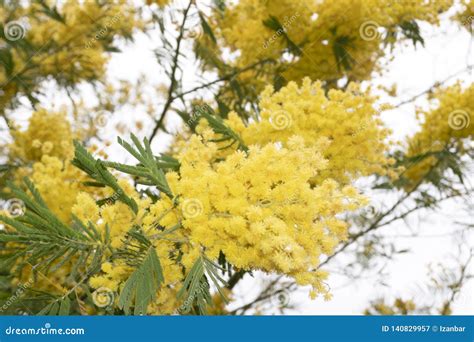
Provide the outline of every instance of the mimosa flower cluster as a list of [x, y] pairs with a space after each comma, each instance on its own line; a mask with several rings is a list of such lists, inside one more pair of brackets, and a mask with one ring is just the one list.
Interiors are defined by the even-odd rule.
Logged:
[[[301, 80], [304, 76], [330, 83], [345, 76], [352, 80], [365, 80], [375, 71], [380, 71], [380, 58], [385, 55], [381, 42], [385, 39], [388, 44], [394, 44], [400, 34], [399, 26], [414, 21], [424, 21], [435, 25], [439, 23], [439, 16], [452, 5], [452, 0], [427, 1], [419, 0], [403, 0], [399, 1], [381, 0], [301, 1], [281, 0], [277, 1], [255, 0], [243, 0], [227, 6], [224, 10], [216, 10], [212, 18], [212, 24], [221, 46], [230, 48], [237, 56], [235, 64], [240, 67], [245, 67], [259, 60], [272, 59], [279, 62], [265, 68], [266, 72], [256, 73], [252, 71], [241, 74], [241, 80], [259, 87], [272, 81], [275, 74], [280, 74], [285, 80]], [[360, 31], [368, 22], [372, 23], [370, 39], [366, 39]], [[284, 30], [284, 35], [270, 44], [266, 44], [278, 30]], [[283, 25], [293, 16], [298, 16], [290, 25]]]
[[[17, 95], [24, 94], [34, 96], [33, 92], [37, 91], [41, 82], [53, 75], [58, 83], [72, 86], [84, 81], [98, 80], [103, 77], [109, 57], [108, 50], [114, 47], [114, 39], [119, 37], [130, 38], [134, 29], [143, 27], [143, 23], [135, 17], [136, 9], [125, 0], [114, 0], [101, 4], [94, 1], [77, 2], [68, 0], [57, 3], [58, 9], [54, 10], [54, 1], [43, 4], [34, 1], [30, 4], [11, 5], [0, 8], [0, 20], [5, 26], [9, 23], [15, 23], [15, 27], [21, 35], [12, 39], [5, 37], [6, 48], [5, 53], [9, 56], [0, 69], [0, 87], [3, 93], [0, 97], [0, 113], [6, 108], [16, 106]], [[23, 40], [28, 43], [22, 45]], [[106, 33], [102, 32], [107, 27]], [[23, 48], [29, 45], [29, 49]]]
[[[435, 104], [431, 110], [419, 111], [418, 115], [421, 122], [421, 130], [408, 140], [407, 156], [417, 156], [439, 152], [446, 149], [456, 149], [459, 153], [464, 154], [473, 150], [472, 144], [472, 140], [474, 133], [474, 104], [472, 100], [474, 93], [474, 86], [470, 86], [464, 89], [461, 84], [456, 84], [450, 87], [439, 89], [433, 94], [433, 99]], [[438, 164], [438, 158], [434, 155], [421, 159], [408, 168], [404, 174], [409, 181], [408, 188], [417, 184], [427, 175], [434, 166]]]
[[319, 81], [312, 83], [309, 78], [305, 78], [299, 88], [295, 82], [291, 82], [277, 93], [269, 86], [261, 95], [259, 104], [260, 112], [259, 118], [245, 126], [236, 114], [230, 114], [229, 124], [239, 132], [246, 143], [262, 145], [273, 142], [279, 142], [284, 146], [292, 136], [297, 135], [303, 137], [306, 146], [311, 146], [324, 137], [327, 141], [327, 146], [320, 148], [321, 155], [328, 161], [328, 169], [312, 179], [317, 183], [329, 177], [345, 185], [360, 177], [375, 173], [386, 174], [387, 167], [394, 161], [386, 158], [385, 153], [388, 147], [387, 141], [390, 131], [383, 126], [378, 113], [386, 106], [376, 109], [375, 104], [376, 99], [367, 92], [363, 92], [354, 84], [349, 87], [347, 91], [330, 90], [327, 97]]
[[[218, 137], [201, 118], [197, 134], [191, 135], [188, 141], [181, 141], [176, 156], [181, 165], [179, 172], [169, 172], [166, 177], [175, 199], [164, 197], [144, 211], [140, 222], [151, 233], [156, 225], [167, 231], [178, 225], [183, 226], [158, 245], [157, 252], [169, 261], [165, 267], [165, 281], [170, 297], [182, 280], [181, 268], [189, 270], [201, 253], [215, 261], [222, 252], [230, 264], [241, 270], [260, 270], [271, 273], [284, 274], [295, 279], [299, 285], [312, 285], [311, 295], [323, 294], [329, 296], [328, 289], [324, 282], [328, 274], [318, 268], [321, 257], [332, 253], [336, 245], [347, 237], [347, 224], [343, 218], [345, 213], [355, 210], [367, 204], [367, 200], [350, 184], [357, 178], [372, 172], [383, 171], [383, 165], [389, 163], [384, 157], [387, 146], [384, 141], [388, 133], [382, 126], [373, 107], [373, 99], [358, 94], [354, 88], [347, 92], [333, 92], [327, 98], [318, 84], [306, 79], [301, 87], [291, 83], [275, 94], [269, 87], [262, 95], [260, 121], [246, 124], [232, 114], [227, 122], [249, 146], [248, 152], [231, 148], [221, 151], [222, 143], [213, 141]], [[127, 214], [126, 205], [116, 204], [105, 210], [117, 207], [116, 215], [103, 221], [112, 225], [111, 235], [119, 237], [127, 232], [122, 228], [138, 222]], [[103, 276], [95, 277], [92, 283], [94, 287], [107, 286], [114, 289], [120, 288], [120, 280], [126, 273], [119, 268], [106, 266]], [[284, 110], [289, 114], [291, 125], [283, 129], [270, 119]], [[174, 241], [180, 241], [181, 260], [177, 262], [165, 256], [177, 253]], [[347, 156], [354, 156], [354, 162], [338, 163], [337, 149]], [[366, 160], [360, 162], [355, 158], [356, 154], [364, 154]], [[98, 212], [91, 208], [83, 212]], [[329, 110], [332, 115], [323, 115]], [[101, 215], [104, 220], [104, 209]]]

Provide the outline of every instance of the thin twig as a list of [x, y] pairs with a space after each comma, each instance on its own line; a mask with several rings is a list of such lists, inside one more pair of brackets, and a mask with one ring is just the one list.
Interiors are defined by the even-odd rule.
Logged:
[[196, 87], [178, 94], [173, 97], [173, 99], [181, 98], [181, 97], [199, 90], [207, 88], [215, 84], [231, 79], [239, 74], [252, 69], [260, 65], [261, 65], [274, 61], [271, 59], [263, 59], [244, 68], [240, 69], [238, 69], [230, 73], [225, 75], [220, 78], [207, 83]]
[[468, 65], [466, 68], [455, 73], [440, 81], [435, 82], [431, 87], [416, 95], [393, 106], [395, 107], [392, 108], [397, 108], [403, 105], [410, 103], [414, 101], [420, 97], [425, 95], [430, 92], [435, 88], [445, 83], [451, 79], [467, 71], [471, 70], [474, 66], [474, 65]]
[[188, 16], [189, 11], [191, 7], [195, 0], [191, 0], [188, 5], [184, 12], [183, 17], [176, 45], [175, 52], [172, 63], [172, 68], [170, 78], [171, 83], [168, 92], [168, 96], [162, 112], [159, 119], [155, 120], [156, 124], [149, 138], [150, 143], [152, 141], [158, 132], [162, 125], [169, 109], [174, 100], [173, 93], [175, 89], [177, 82], [176, 78], [176, 74], [179, 64], [179, 60], [181, 45], [181, 43], [184, 37], [185, 26]]
[[336, 251], [325, 260], [319, 264], [318, 269], [325, 265], [337, 255], [342, 252], [354, 243], [360, 238], [373, 231], [383, 226], [384, 225], [379, 225], [383, 219], [392, 213], [396, 208], [413, 194], [419, 187], [427, 176], [430, 175], [440, 162], [439, 159], [429, 170], [414, 186], [411, 190], [407, 192], [391, 207], [385, 212], [377, 217], [368, 228], [357, 233], [350, 237], [350, 240], [347, 241]]

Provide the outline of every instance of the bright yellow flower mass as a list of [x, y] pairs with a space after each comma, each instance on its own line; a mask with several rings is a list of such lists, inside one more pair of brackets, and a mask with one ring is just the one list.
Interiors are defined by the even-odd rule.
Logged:
[[428, 174], [432, 168], [439, 164], [439, 158], [431, 154], [440, 152], [446, 149], [455, 149], [460, 153], [466, 153], [473, 150], [473, 146], [470, 143], [474, 134], [474, 126], [472, 122], [474, 113], [474, 104], [472, 100], [474, 95], [474, 86], [470, 86], [464, 90], [460, 83], [456, 85], [438, 90], [432, 97], [438, 102], [433, 109], [419, 112], [419, 116], [422, 122], [420, 131], [408, 140], [407, 155], [411, 157], [421, 156], [413, 164], [408, 167], [404, 175], [409, 181], [408, 188], [422, 181], [424, 176]]
[[[367, 201], [350, 183], [359, 176], [383, 170], [386, 132], [382, 127], [370, 99], [355, 95], [352, 91], [331, 93], [328, 100], [318, 84], [312, 84], [308, 78], [300, 89], [293, 82], [274, 95], [270, 88], [262, 94], [260, 121], [246, 125], [233, 114], [227, 122], [242, 136], [244, 142], [250, 145], [248, 152], [232, 149], [219, 151], [220, 143], [212, 142], [216, 135], [201, 121], [201, 135], [192, 135], [187, 142], [182, 142], [177, 157], [181, 165], [179, 172], [167, 173], [167, 180], [178, 201], [166, 197], [151, 205], [142, 222], [147, 226], [160, 225], [165, 231], [182, 224], [182, 229], [169, 237], [183, 240], [182, 264], [188, 271], [202, 252], [211, 259], [217, 259], [222, 252], [231, 264], [241, 270], [260, 270], [288, 275], [301, 285], [313, 285], [312, 295], [328, 293], [324, 281], [327, 275], [318, 269], [320, 256], [331, 254], [338, 243], [347, 237], [347, 223], [339, 216], [366, 205]], [[288, 116], [287, 127], [283, 127], [278, 116], [283, 112]], [[180, 280], [179, 267], [174, 264], [176, 282]], [[339, 165], [336, 150], [345, 155]], [[366, 160], [359, 161], [355, 156], [362, 153]], [[102, 286], [109, 283], [94, 280], [94, 284]], [[324, 119], [325, 111], [333, 120]], [[106, 218], [102, 210], [102, 217], [108, 223], [111, 218]], [[348, 164], [348, 155], [355, 159]], [[340, 130], [334, 128], [340, 122]], [[114, 227], [110, 234], [116, 235]]]

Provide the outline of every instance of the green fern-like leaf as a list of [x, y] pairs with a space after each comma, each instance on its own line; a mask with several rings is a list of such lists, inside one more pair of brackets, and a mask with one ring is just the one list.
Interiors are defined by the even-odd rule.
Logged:
[[132, 155], [138, 160], [140, 164], [136, 166], [131, 166], [115, 163], [106, 163], [106, 165], [114, 168], [119, 171], [139, 177], [146, 181], [141, 181], [142, 184], [153, 185], [171, 198], [174, 198], [166, 179], [163, 169], [171, 169], [175, 170], [179, 169], [179, 163], [173, 158], [168, 156], [164, 156], [157, 158], [152, 151], [149, 140], [145, 138], [142, 145], [136, 136], [132, 134], [131, 137], [134, 146], [133, 146], [119, 137], [118, 142]]
[[124, 190], [119, 185], [116, 179], [107, 169], [105, 163], [98, 159], [96, 159], [84, 148], [80, 142], [74, 140], [75, 152], [75, 156], [71, 163], [88, 174], [92, 178], [96, 181], [98, 186], [108, 186], [114, 190], [115, 192], [114, 198], [126, 204], [136, 213], [138, 212], [138, 207], [134, 199], [126, 195]]
[[131, 313], [131, 307], [134, 306], [134, 315], [145, 314], [148, 306], [155, 298], [158, 290], [164, 280], [161, 265], [159, 259], [153, 246], [151, 244], [142, 262], [135, 270], [127, 280], [120, 294], [119, 301], [119, 306], [127, 315]]
[[302, 55], [302, 51], [300, 47], [290, 39], [290, 38], [287, 34], [284, 27], [283, 26], [275, 16], [270, 16], [269, 18], [263, 21], [263, 24], [267, 27], [276, 32], [276, 33], [284, 38], [287, 44], [289, 52], [296, 56], [300, 56]]
[[236, 133], [228, 126], [225, 123], [221, 118], [214, 113], [210, 107], [206, 106], [205, 110], [202, 111], [202, 116], [208, 121], [210, 126], [214, 132], [222, 136], [220, 139], [211, 140], [215, 142], [220, 142], [227, 141], [230, 143], [220, 149], [225, 149], [237, 144], [237, 148], [243, 151], [248, 152], [248, 147], [244, 143], [240, 136]]
[[213, 284], [216, 288], [223, 299], [227, 301], [225, 296], [221, 289], [226, 284], [219, 274], [218, 270], [220, 267], [208, 259], [202, 254], [196, 261], [186, 277], [182, 288], [178, 293], [178, 299], [183, 299], [184, 303], [180, 310], [181, 313], [188, 313], [191, 309], [196, 308], [199, 314], [207, 314], [207, 307], [212, 304], [212, 298], [210, 292], [210, 287], [208, 279], [210, 279]]
[[[92, 223], [87, 226], [80, 222], [77, 218], [73, 219], [74, 223], [71, 227], [58, 219], [45, 203], [40, 194], [31, 182], [25, 177], [25, 185], [30, 190], [32, 197], [14, 184], [9, 184], [12, 195], [24, 204], [25, 210], [22, 216], [16, 217], [0, 216], [0, 220], [13, 229], [0, 232], [0, 242], [15, 242], [17, 245], [4, 255], [0, 261], [0, 265], [8, 267], [16, 263], [16, 270], [20, 271], [25, 265], [30, 265], [36, 270], [41, 270], [44, 274], [51, 268], [63, 264], [81, 256], [90, 256], [98, 261], [92, 262], [95, 266], [102, 259], [104, 244], [108, 238], [100, 235]], [[93, 269], [91, 264], [89, 270]]]

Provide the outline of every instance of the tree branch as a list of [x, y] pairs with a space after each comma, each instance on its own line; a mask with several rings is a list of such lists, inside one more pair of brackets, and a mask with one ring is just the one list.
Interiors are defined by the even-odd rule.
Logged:
[[337, 255], [339, 254], [354, 243], [360, 238], [368, 233], [381, 227], [385, 225], [378, 225], [382, 220], [393, 212], [396, 208], [413, 194], [419, 187], [427, 176], [430, 175], [440, 162], [440, 160], [438, 160], [421, 179], [416, 183], [412, 189], [404, 194], [392, 207], [382, 214], [377, 217], [369, 226], [369, 227], [351, 236], [349, 240], [342, 244], [340, 248], [331, 255], [318, 266], [318, 269], [325, 265]]
[[451, 79], [467, 71], [471, 70], [474, 66], [474, 65], [468, 65], [466, 68], [455, 73], [440, 81], [435, 82], [431, 87], [416, 95], [395, 105], [394, 108], [397, 108], [414, 101], [420, 97], [430, 92], [435, 88], [445, 83]]
[[208, 88], [209, 87], [220, 82], [226, 81], [238, 75], [239, 74], [252, 69], [260, 65], [262, 65], [268, 63], [275, 62], [271, 59], [266, 59], [259, 61], [241, 69], [238, 69], [215, 80], [183, 92], [174, 96], [173, 99], [181, 98], [182, 97], [186, 95], [202, 89]]
[[155, 120], [155, 126], [149, 138], [150, 143], [152, 141], [158, 132], [163, 123], [167, 113], [170, 107], [174, 100], [173, 93], [177, 83], [176, 76], [176, 72], [178, 68], [181, 45], [181, 43], [184, 37], [185, 26], [188, 16], [189, 11], [191, 7], [195, 0], [191, 0], [185, 10], [183, 16], [183, 18], [177, 40], [175, 51], [172, 64], [171, 76], [170, 77], [171, 83], [168, 92], [168, 96], [162, 112], [158, 120]]

